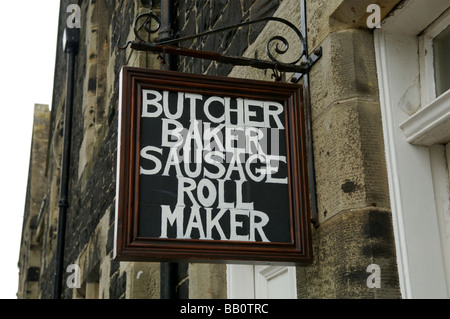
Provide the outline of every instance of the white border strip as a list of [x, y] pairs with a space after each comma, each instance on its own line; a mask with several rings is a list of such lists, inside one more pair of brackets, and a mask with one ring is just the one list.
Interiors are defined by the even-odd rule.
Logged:
[[396, 251], [398, 268], [399, 280], [402, 297], [408, 299], [412, 298], [411, 284], [408, 259], [406, 239], [403, 216], [402, 203], [399, 180], [397, 173], [397, 160], [395, 148], [392, 142], [395, 140], [394, 132], [395, 130], [392, 112], [390, 104], [388, 71], [386, 47], [384, 34], [382, 30], [374, 30], [376, 60], [379, 85], [380, 105], [383, 121], [383, 130], [388, 178], [394, 233], [396, 241]]

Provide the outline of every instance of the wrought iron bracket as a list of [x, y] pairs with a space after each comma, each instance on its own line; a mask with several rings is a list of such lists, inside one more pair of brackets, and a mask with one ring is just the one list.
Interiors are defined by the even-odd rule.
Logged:
[[[134, 25], [134, 32], [137, 40], [131, 41], [119, 49], [125, 49], [130, 46], [134, 50], [151, 52], [164, 55], [166, 54], [179, 55], [215, 61], [235, 65], [248, 66], [260, 69], [273, 69], [275, 78], [279, 79], [279, 72], [295, 72], [294, 81], [298, 81], [302, 75], [308, 73], [313, 64], [322, 56], [322, 49], [318, 48], [308, 57], [307, 43], [305, 38], [297, 27], [287, 20], [277, 17], [266, 17], [229, 26], [188, 36], [154, 42], [147, 42], [143, 37], [158, 32], [161, 26], [160, 19], [151, 12], [139, 15], [136, 19]], [[287, 53], [290, 48], [288, 40], [284, 36], [278, 35], [271, 37], [266, 44], [266, 53], [269, 59], [265, 60], [255, 59], [243, 57], [228, 56], [218, 53], [190, 49], [177, 46], [180, 42], [192, 40], [221, 32], [233, 30], [249, 25], [260, 23], [264, 23], [271, 21], [283, 24], [292, 30], [298, 38], [300, 45], [299, 51], [295, 60], [287, 63], [279, 61], [276, 57]]]

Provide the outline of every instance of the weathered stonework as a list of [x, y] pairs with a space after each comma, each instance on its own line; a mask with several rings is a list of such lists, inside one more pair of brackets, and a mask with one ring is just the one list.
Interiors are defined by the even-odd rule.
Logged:
[[[344, 211], [333, 218], [323, 223], [313, 233], [314, 256], [315, 260], [313, 266], [297, 268], [298, 298], [343, 299], [352, 298], [356, 299], [379, 298], [384, 299], [399, 298], [399, 289], [391, 215], [389, 210], [367, 208]], [[370, 274], [366, 270], [370, 264], [377, 264], [381, 270], [381, 287], [376, 289], [367, 287], [367, 280]]]
[[[113, 2], [102, 0], [84, 1], [79, 4], [81, 9], [80, 46], [76, 57], [74, 99], [70, 177], [70, 193], [66, 232], [64, 269], [71, 264], [79, 265], [81, 288], [72, 289], [63, 284], [63, 298], [159, 298], [159, 264], [148, 264], [144, 267], [139, 267], [133, 263], [122, 263], [112, 260], [114, 233], [114, 215], [115, 181], [117, 142], [117, 116], [119, 81], [119, 73], [122, 65], [148, 66], [149, 61], [155, 65], [159, 65], [154, 56], [147, 61], [147, 55], [135, 52], [129, 49], [122, 51], [118, 47], [134, 36], [132, 29], [132, 23], [136, 15], [149, 9], [145, 1], [123, 1]], [[62, 49], [62, 43], [58, 40], [58, 52], [56, 61], [55, 84], [50, 124], [49, 152], [46, 170], [49, 187], [41, 221], [39, 241], [43, 251], [40, 263], [39, 298], [51, 298], [53, 294], [53, 278], [55, 266], [55, 255], [58, 209], [60, 168], [65, 91], [66, 56]], [[66, 17], [64, 9], [60, 15], [59, 40], [65, 25]], [[141, 289], [144, 277], [146, 283], [151, 282], [154, 289], [148, 290]], [[61, 8], [65, 8], [71, 1], [62, 1]], [[143, 275], [137, 276], [136, 272], [143, 271]], [[70, 272], [63, 275], [65, 281]]]
[[48, 136], [48, 128], [50, 119], [50, 115], [48, 105], [36, 104], [34, 107], [34, 115], [28, 177], [28, 183], [25, 204], [22, 238], [20, 250], [19, 271], [19, 284], [17, 296], [20, 299], [25, 298], [34, 299], [39, 297], [39, 291], [40, 263], [42, 250], [37, 239], [40, 230], [38, 227], [43, 214], [40, 214], [43, 200], [45, 199], [46, 184], [45, 171], [45, 166], [47, 154]]
[[[279, 0], [217, 0], [199, 1], [189, 0], [187, 1], [178, 1], [179, 5], [177, 17], [177, 26], [180, 36], [185, 36], [236, 24], [272, 15], [281, 3]], [[250, 45], [256, 40], [265, 24], [256, 24], [251, 26], [243, 27], [237, 30], [232, 30], [193, 40], [191, 43], [181, 43], [180, 46], [212, 52], [219, 52], [231, 56], [241, 56], [247, 48]], [[233, 66], [228, 64], [213, 62], [206, 60], [180, 57], [178, 69], [187, 72], [200, 74], [219, 75], [226, 76], [232, 70]]]
[[189, 282], [190, 286], [189, 293], [189, 298], [194, 299], [227, 299], [226, 288], [226, 265], [196, 264], [189, 264]]
[[339, 101], [347, 100], [353, 98], [358, 98], [367, 101], [378, 102], [378, 86], [372, 32], [362, 29], [350, 29], [336, 32], [330, 34], [321, 45], [325, 53], [323, 56], [312, 69], [310, 74], [311, 82], [310, 86], [312, 110], [312, 117], [313, 121], [330, 106]]

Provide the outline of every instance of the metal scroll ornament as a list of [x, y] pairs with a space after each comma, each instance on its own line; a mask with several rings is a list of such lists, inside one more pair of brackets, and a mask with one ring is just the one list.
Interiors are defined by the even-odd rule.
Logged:
[[[241, 23], [193, 35], [153, 42], [148, 42], [145, 38], [160, 31], [161, 23], [158, 17], [151, 12], [139, 15], [135, 20], [134, 29], [136, 40], [128, 42], [126, 46], [120, 49], [124, 49], [129, 46], [133, 49], [143, 51], [151, 51], [155, 53], [164, 53], [188, 56], [205, 59], [213, 60], [224, 63], [229, 63], [235, 65], [245, 65], [263, 69], [270, 69], [282, 72], [291, 72], [306, 73], [312, 65], [321, 55], [321, 49], [316, 50], [311, 57], [307, 57], [307, 44], [300, 30], [292, 23], [284, 19], [277, 17], [267, 17]], [[266, 48], [266, 54], [270, 60], [261, 60], [242, 57], [232, 57], [213, 52], [208, 52], [184, 48], [175, 46], [182, 42], [187, 41], [221, 32], [237, 29], [249, 25], [268, 22], [272, 21], [283, 24], [293, 31], [298, 38], [301, 48], [298, 48], [297, 58], [293, 61], [287, 63], [279, 61], [277, 58], [286, 54], [290, 48], [289, 42], [284, 36], [278, 35], [272, 37], [267, 41]]]
[[[161, 22], [157, 16], [150, 12], [151, 13], [145, 13], [138, 16], [135, 21], [134, 28], [134, 32], [137, 39], [142, 42], [147, 42], [140, 36], [140, 32], [143, 30], [148, 34], [152, 34], [156, 33], [160, 30], [161, 26]], [[152, 30], [152, 23], [153, 19], [156, 23], [156, 28]]]

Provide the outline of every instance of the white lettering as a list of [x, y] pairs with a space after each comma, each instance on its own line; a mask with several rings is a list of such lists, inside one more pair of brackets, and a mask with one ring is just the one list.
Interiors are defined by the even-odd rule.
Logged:
[[[276, 124], [278, 129], [284, 129], [284, 127], [279, 117], [279, 116], [283, 111], [283, 105], [279, 103], [275, 102], [264, 102], [264, 110], [265, 108], [264, 116], [265, 126], [267, 127], [271, 127], [270, 122], [270, 118], [272, 117]], [[271, 107], [275, 107], [275, 109], [271, 109]]]
[[230, 232], [231, 230], [230, 236], [230, 240], [241, 241], [248, 241], [249, 239], [249, 235], [238, 235], [237, 232], [238, 228], [242, 228], [243, 226], [243, 221], [237, 221], [236, 219], [237, 215], [241, 215], [244, 216], [249, 217], [249, 211], [243, 211], [234, 209], [230, 209]]
[[[205, 207], [209, 207], [213, 205], [216, 199], [217, 195], [217, 191], [214, 185], [211, 180], [207, 179], [202, 179], [199, 183], [197, 189], [197, 196], [201, 204]], [[207, 195], [205, 196], [204, 192], [205, 188], [207, 191]]]
[[177, 206], [172, 213], [169, 205], [161, 205], [161, 233], [160, 238], [167, 238], [167, 226], [168, 222], [172, 227], [174, 223], [176, 223], [177, 229], [177, 238], [183, 238], [183, 222], [184, 216], [183, 211], [183, 207]]
[[[232, 125], [243, 126], [244, 124], [243, 105], [243, 101], [241, 98], [237, 98], [236, 101], [236, 108], [232, 108], [231, 105], [231, 100], [228, 96], [224, 99], [225, 101], [225, 123], [228, 125]], [[232, 113], [236, 113], [236, 119], [235, 123], [232, 123]]]
[[[176, 239], [191, 239], [194, 237], [201, 240], [214, 240], [213, 235], [213, 229], [217, 231], [221, 240], [244, 241], [250, 241], [255, 242], [260, 240], [264, 242], [270, 242], [265, 233], [264, 228], [269, 222], [269, 218], [267, 214], [256, 210], [220, 209], [214, 216], [212, 208], [190, 207], [189, 219], [184, 232], [184, 212], [185, 208], [182, 206], [176, 206], [172, 212], [169, 205], [161, 205], [161, 233], [160, 238], [168, 238], [168, 227], [176, 227]], [[229, 225], [229, 237], [228, 239], [223, 229], [224, 225]], [[193, 231], [195, 228], [198, 232], [198, 237]], [[245, 222], [250, 227], [243, 227]], [[229, 224], [223, 222], [229, 220]], [[202, 214], [205, 216], [203, 219]]]
[[245, 99], [247, 100], [244, 100], [245, 123], [246, 126], [263, 127], [266, 125], [263, 121], [259, 122], [258, 121], [254, 121], [250, 118], [252, 117], [256, 118], [257, 116], [257, 111], [255, 110], [250, 110], [251, 106], [255, 107], [253, 109], [257, 108], [261, 108], [261, 111], [265, 110], [264, 109], [264, 105], [263, 101], [259, 101], [251, 100]]
[[278, 172], [279, 167], [278, 162], [276, 166], [270, 161], [273, 161], [282, 162], [286, 163], [286, 157], [284, 156], [270, 155], [266, 155], [267, 171], [267, 182], [270, 183], [286, 184], [288, 183], [288, 179], [287, 177], [283, 178], [274, 178], [273, 179], [272, 174]]
[[[160, 116], [162, 113], [163, 109], [162, 104], [158, 102], [162, 100], [162, 95], [160, 92], [153, 90], [148, 90], [144, 89], [143, 91], [142, 89], [143, 94], [142, 111], [142, 117], [147, 117], [151, 118]], [[154, 107], [155, 109], [153, 112], [149, 111], [150, 106]], [[153, 99], [149, 99], [149, 94], [154, 96], [154, 98]]]
[[177, 205], [184, 206], [185, 206], [184, 200], [185, 198], [185, 192], [191, 201], [191, 202], [194, 207], [199, 207], [199, 206], [193, 194], [193, 190], [196, 188], [196, 184], [194, 180], [192, 179], [179, 176], [178, 179], [178, 194]]
[[164, 113], [167, 118], [172, 119], [177, 119], [181, 117], [183, 111], [184, 101], [184, 93], [178, 91], [177, 108], [175, 114], [171, 114], [169, 108], [169, 92], [164, 90], [163, 95], [163, 103]]
[[212, 217], [212, 209], [207, 207], [206, 212], [206, 218], [207, 216], [206, 223], [207, 227], [206, 228], [206, 239], [213, 239], [212, 234], [212, 229], [215, 228], [219, 233], [221, 241], [222, 240], [227, 240], [226, 236], [225, 235], [219, 222], [220, 219], [222, 218], [226, 211], [225, 209], [221, 209], [217, 215], [213, 218]]
[[203, 229], [202, 221], [200, 215], [200, 211], [198, 207], [193, 207], [191, 211], [190, 217], [188, 223], [186, 231], [184, 238], [191, 238], [191, 233], [193, 228], [199, 229], [198, 230], [200, 235], [200, 239], [205, 239], [205, 235]]
[[225, 198], [224, 200], [225, 194], [225, 180], [221, 179], [219, 179], [218, 182], [218, 187], [219, 191], [218, 192], [219, 196], [218, 203], [218, 208], [234, 208], [234, 202], [225, 202]]
[[[208, 152], [205, 156], [205, 162], [209, 164], [213, 165], [218, 169], [217, 173], [210, 172], [207, 167], [204, 167], [204, 177], [215, 179], [221, 178], [225, 173], [226, 171], [225, 166], [221, 164], [223, 161], [225, 157], [223, 153], [215, 151], [211, 151], [213, 152]], [[217, 156], [221, 158], [221, 160], [211, 158], [214, 156]]]
[[[139, 172], [142, 179], [152, 175], [169, 176], [176, 176], [177, 197], [171, 205], [161, 205], [161, 227], [160, 238], [168, 238], [169, 234], [176, 233], [176, 238], [210, 240], [214, 239], [240, 241], [270, 241], [265, 232], [271, 215], [258, 210], [262, 205], [251, 200], [254, 191], [248, 182], [258, 183], [287, 184], [287, 158], [278, 154], [280, 137], [285, 135], [279, 131], [285, 129], [284, 106], [280, 102], [215, 96], [205, 97], [200, 94], [142, 89], [142, 105], [140, 111], [143, 125], [156, 123], [155, 127], [161, 127], [161, 143], [155, 146], [142, 144], [140, 152]], [[157, 119], [159, 123], [151, 122], [146, 118]], [[190, 122], [186, 126], [187, 116]], [[271, 139], [269, 147], [267, 139]], [[158, 136], [152, 135], [151, 140]]]
[[158, 173], [161, 169], [162, 165], [160, 160], [155, 156], [148, 153], [149, 152], [156, 152], [160, 154], [162, 154], [162, 149], [152, 146], [146, 146], [141, 150], [140, 155], [143, 158], [154, 162], [155, 166], [153, 169], [144, 169], [141, 165], [140, 168], [140, 174], [149, 175], [153, 175]]
[[214, 96], [212, 96], [205, 101], [204, 106], [204, 112], [207, 117], [210, 121], [215, 123], [219, 123], [224, 121], [224, 115], [223, 115], [219, 117], [215, 117], [211, 115], [209, 108], [212, 102], [219, 102], [223, 108], [225, 104], [225, 99], [220, 97]]
[[[250, 214], [250, 236], [249, 240], [252, 241], [256, 241], [255, 232], [256, 229], [263, 242], [269, 242], [264, 232], [263, 227], [267, 225], [269, 221], [269, 217], [265, 213], [258, 211], [251, 211]], [[256, 222], [256, 217], [257, 217], [261, 220], [258, 222]]]
[[164, 171], [162, 175], [165, 176], [169, 176], [169, 172], [171, 167], [174, 166], [176, 171], [176, 176], [182, 176], [181, 170], [179, 165], [180, 161], [180, 158], [178, 154], [178, 149], [174, 147], [170, 149], [168, 157]]
[[[182, 134], [184, 130], [184, 129], [181, 123], [175, 120], [171, 119], [162, 119], [162, 142], [161, 146], [166, 147], [177, 147], [182, 145], [184, 139]], [[175, 128], [173, 129], [169, 129], [169, 125], [175, 126]], [[176, 139], [175, 141], [169, 140], [169, 137], [172, 137]]]
[[202, 95], [189, 93], [187, 93], [186, 92], [185, 97], [190, 100], [190, 117], [191, 121], [197, 120], [196, 119], [196, 101], [198, 100], [202, 100]]
[[236, 208], [238, 209], [253, 210], [254, 206], [253, 202], [249, 203], [248, 202], [246, 203], [243, 202], [242, 193], [243, 193], [242, 188], [244, 181], [240, 180], [236, 181]]

